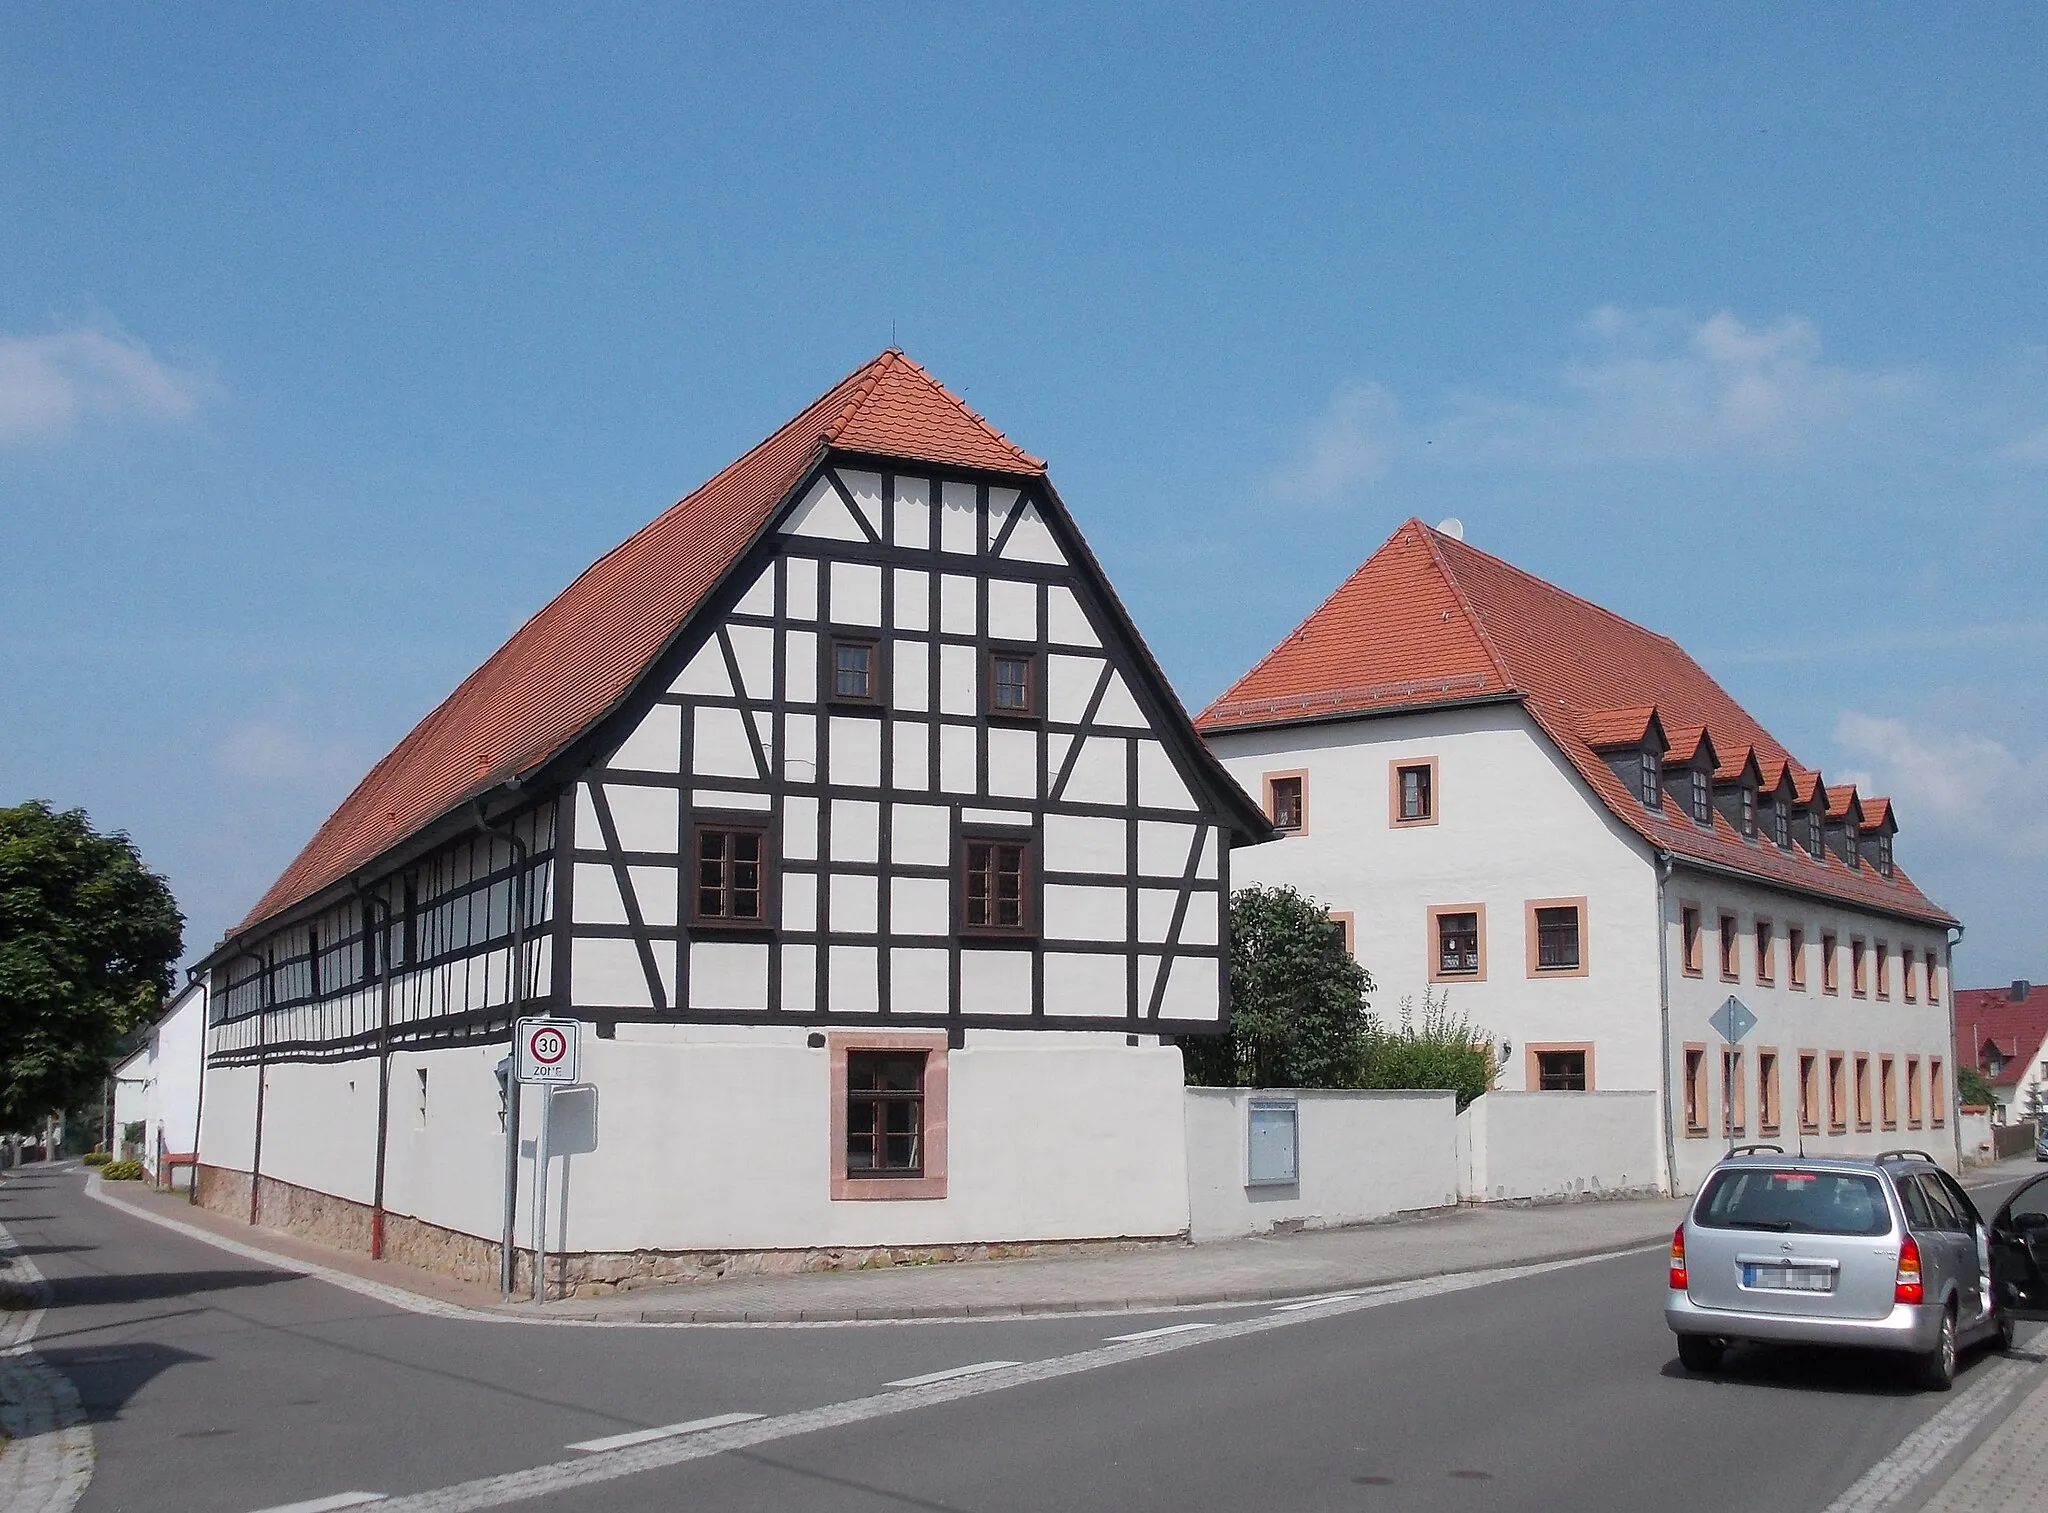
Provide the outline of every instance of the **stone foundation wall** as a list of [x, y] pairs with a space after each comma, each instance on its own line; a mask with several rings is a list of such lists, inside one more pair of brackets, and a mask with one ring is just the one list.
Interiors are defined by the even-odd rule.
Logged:
[[[930, 1246], [821, 1247], [755, 1251], [684, 1251], [584, 1252], [549, 1256], [549, 1297], [595, 1297], [644, 1287], [713, 1282], [728, 1277], [779, 1275], [1041, 1256], [1112, 1253], [1186, 1242], [1177, 1236], [1054, 1241], [1012, 1241]], [[266, 1177], [260, 1179], [258, 1225], [350, 1250], [370, 1251], [372, 1209], [367, 1205]], [[409, 1216], [386, 1212], [384, 1224], [384, 1258], [482, 1285], [498, 1284], [501, 1248], [498, 1242], [452, 1230]], [[248, 1217], [249, 1173], [200, 1165], [196, 1176], [199, 1205], [236, 1218]], [[514, 1292], [531, 1293], [533, 1254], [529, 1248], [516, 1251]]]

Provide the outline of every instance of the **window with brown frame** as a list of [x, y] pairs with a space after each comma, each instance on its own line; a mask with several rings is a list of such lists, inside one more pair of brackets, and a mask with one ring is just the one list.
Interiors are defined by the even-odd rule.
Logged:
[[1882, 1054], [1879, 1058], [1879, 1101], [1882, 1129], [1891, 1130], [1897, 1128], [1898, 1110], [1896, 1066], [1893, 1056]]
[[1861, 937], [1852, 937], [1850, 944], [1850, 971], [1852, 996], [1860, 998], [1867, 996], [1868, 980], [1866, 944]]
[[1944, 1063], [1941, 1057], [1929, 1057], [1928, 1062], [1928, 1120], [1931, 1127], [1940, 1128], [1945, 1126], [1948, 1109], [1948, 1097], [1944, 1082]]
[[1805, 955], [1805, 932], [1800, 926], [1789, 926], [1787, 933], [1787, 951], [1788, 985], [1794, 991], [1804, 991], [1807, 985]]
[[1800, 1052], [1798, 1059], [1798, 1121], [1801, 1132], [1818, 1134], [1820, 1129], [1820, 1091], [1818, 1054], [1811, 1052]]
[[1880, 939], [1873, 942], [1873, 953], [1875, 964], [1875, 996], [1881, 1000], [1888, 1000], [1890, 996], [1890, 954], [1887, 942]]
[[1684, 1112], [1685, 1128], [1688, 1136], [1702, 1137], [1707, 1134], [1706, 1110], [1707, 1102], [1707, 1064], [1705, 1047], [1695, 1045], [1684, 1048]]
[[1906, 1101], [1907, 1121], [1909, 1128], [1920, 1129], [1924, 1122], [1920, 1058], [1909, 1055], [1905, 1063]]
[[1480, 969], [1480, 947], [1478, 917], [1477, 912], [1439, 913], [1435, 918], [1437, 936], [1438, 972], [1440, 976], [1476, 975]]
[[1838, 938], [1832, 933], [1823, 933], [1821, 940], [1822, 987], [1824, 994], [1836, 994], [1839, 990], [1838, 963]]
[[1297, 832], [1303, 829], [1305, 813], [1304, 794], [1304, 780], [1300, 775], [1273, 776], [1267, 779], [1269, 817], [1277, 831]]
[[1911, 946], [1902, 946], [1900, 956], [1901, 993], [1904, 1002], [1913, 1003], [1918, 1001], [1918, 958]]
[[1754, 922], [1755, 977], [1758, 984], [1769, 985], [1775, 983], [1775, 941], [1772, 922], [1759, 916]]
[[1744, 1051], [1738, 1048], [1724, 1048], [1722, 1053], [1723, 1067], [1723, 1138], [1730, 1138], [1748, 1133], [1746, 1098], [1746, 1071]]
[[1037, 715], [1039, 681], [1036, 656], [1024, 651], [995, 649], [988, 654], [987, 677], [988, 712], [992, 715], [1013, 718], [1027, 718]]
[[1719, 966], [1720, 976], [1723, 981], [1739, 981], [1739, 937], [1737, 916], [1731, 913], [1722, 913], [1719, 918]]
[[1940, 1002], [1938, 983], [1938, 958], [1935, 951], [1929, 949], [1925, 954], [1926, 996], [1928, 1004], [1934, 1004]]
[[696, 879], [693, 892], [695, 917], [699, 922], [754, 925], [766, 922], [766, 830], [752, 826], [698, 825], [695, 838]]
[[924, 1175], [925, 1052], [888, 1051], [851, 1051], [846, 1056], [847, 1084], [845, 1175], [859, 1178], [915, 1178]]
[[831, 643], [830, 698], [835, 703], [871, 704], [880, 702], [878, 644], [872, 640], [834, 637]]
[[1434, 818], [1433, 794], [1434, 764], [1430, 763], [1402, 764], [1395, 769], [1398, 789], [1398, 823], [1416, 823], [1429, 821]]
[[1856, 1128], [1861, 1131], [1868, 1131], [1872, 1126], [1872, 1095], [1869, 1056], [1865, 1053], [1856, 1053], [1854, 1061], [1854, 1087]]
[[1774, 1049], [1760, 1048], [1757, 1053], [1759, 1134], [1770, 1135], [1780, 1132], [1780, 1097], [1778, 1055]]
[[1584, 1050], [1540, 1050], [1535, 1053], [1537, 1065], [1539, 1091], [1586, 1091], [1588, 1087], [1587, 1054]]
[[1028, 933], [1032, 926], [1029, 904], [1029, 841], [967, 836], [960, 841], [963, 871], [961, 927], [972, 932]]
[[1830, 1053], [1827, 1059], [1829, 1128], [1832, 1133], [1846, 1132], [1848, 1125], [1847, 1092], [1845, 1078], [1845, 1057], [1840, 1053]]
[[1576, 972], [1582, 964], [1581, 911], [1577, 905], [1540, 906], [1534, 910], [1537, 945], [1536, 966], [1538, 971]]
[[1696, 905], [1681, 906], [1682, 969], [1687, 976], [1701, 976], [1703, 971], [1700, 909]]

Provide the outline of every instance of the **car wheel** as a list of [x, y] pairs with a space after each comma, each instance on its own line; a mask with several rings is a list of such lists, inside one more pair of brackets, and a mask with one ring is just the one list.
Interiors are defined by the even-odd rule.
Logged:
[[1957, 1367], [1956, 1323], [1954, 1311], [1950, 1309], [1943, 1313], [1939, 1342], [1934, 1349], [1916, 1359], [1916, 1374], [1920, 1386], [1929, 1391], [1946, 1392], [1953, 1386]]
[[1689, 1372], [1704, 1374], [1716, 1372], [1722, 1363], [1725, 1347], [1721, 1341], [1706, 1336], [1692, 1335], [1678, 1335], [1677, 1340], [1679, 1361], [1682, 1367]]

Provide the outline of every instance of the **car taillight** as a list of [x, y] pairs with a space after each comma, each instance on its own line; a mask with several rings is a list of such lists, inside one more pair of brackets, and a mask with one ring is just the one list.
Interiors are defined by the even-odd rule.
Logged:
[[1925, 1301], [1920, 1252], [1916, 1240], [1910, 1235], [1904, 1238], [1900, 1251], [1895, 1282], [1895, 1304], [1920, 1304]]
[[1688, 1286], [1688, 1276], [1686, 1263], [1683, 1224], [1674, 1231], [1670, 1249], [1669, 1266], [1669, 1287], [1673, 1290], [1686, 1290]]

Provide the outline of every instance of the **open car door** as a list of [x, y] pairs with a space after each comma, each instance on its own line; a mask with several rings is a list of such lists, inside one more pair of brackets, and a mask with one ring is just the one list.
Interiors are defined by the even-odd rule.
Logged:
[[1999, 1309], [2018, 1319], [2048, 1319], [2048, 1173], [2027, 1182], [1998, 1212], [1992, 1223], [1989, 1238], [1992, 1275]]

